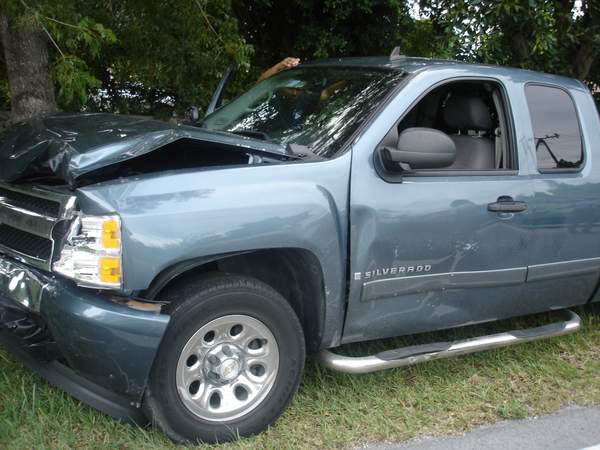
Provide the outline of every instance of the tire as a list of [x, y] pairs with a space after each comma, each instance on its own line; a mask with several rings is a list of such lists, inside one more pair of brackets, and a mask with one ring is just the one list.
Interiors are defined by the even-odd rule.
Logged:
[[144, 408], [150, 420], [165, 432], [168, 437], [177, 442], [208, 443], [223, 442], [259, 433], [277, 419], [292, 399], [300, 382], [305, 360], [305, 343], [302, 328], [294, 311], [285, 299], [271, 287], [251, 277], [219, 274], [172, 289], [168, 296], [175, 299], [170, 306], [171, 319], [153, 367], [144, 398]]

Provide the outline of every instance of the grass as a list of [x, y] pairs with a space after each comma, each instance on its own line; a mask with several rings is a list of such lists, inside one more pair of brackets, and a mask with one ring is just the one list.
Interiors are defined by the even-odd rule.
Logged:
[[[376, 441], [401, 441], [424, 435], [464, 432], [477, 425], [492, 423], [498, 420], [520, 418], [552, 412], [567, 404], [589, 405], [600, 404], [600, 305], [577, 310], [584, 320], [584, 330], [573, 335], [404, 368], [359, 376], [330, 372], [308, 360], [304, 380], [294, 402], [274, 426], [259, 436], [216, 447], [220, 449], [265, 448], [340, 448]], [[46, 384], [42, 379], [26, 370], [6, 353], [0, 351], [0, 449], [171, 449], [176, 447], [157, 430], [137, 428], [118, 423]], [[532, 324], [532, 318], [502, 324], [421, 336], [417, 340], [450, 339], [497, 328]], [[349, 346], [343, 350], [353, 354], [367, 353], [387, 345], [414, 344], [415, 337]]]

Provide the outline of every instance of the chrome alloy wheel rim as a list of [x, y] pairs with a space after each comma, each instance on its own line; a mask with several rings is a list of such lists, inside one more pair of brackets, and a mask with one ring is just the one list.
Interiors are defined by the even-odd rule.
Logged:
[[261, 321], [247, 315], [227, 315], [214, 320], [204, 325], [189, 339], [180, 355], [177, 366], [176, 378], [177, 388], [181, 401], [190, 412], [205, 420], [219, 422], [232, 420], [247, 414], [259, 405], [273, 387], [279, 367], [279, 351], [277, 343], [272, 333]]

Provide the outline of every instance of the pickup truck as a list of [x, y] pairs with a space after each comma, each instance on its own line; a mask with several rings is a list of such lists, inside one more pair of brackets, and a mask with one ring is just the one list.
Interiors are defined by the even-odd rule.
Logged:
[[[227, 104], [222, 101], [223, 79], [204, 120], [178, 124], [102, 113], [56, 114], [17, 124], [2, 134], [0, 144], [0, 323], [3, 347], [50, 382], [115, 418], [158, 425], [175, 442], [219, 442], [260, 432], [281, 414], [298, 389], [307, 353], [327, 367], [350, 373], [363, 373], [569, 333], [580, 328], [580, 319], [567, 308], [600, 300], [600, 164], [600, 120], [593, 98], [584, 83], [563, 77], [503, 67], [406, 57], [395, 51], [388, 57], [346, 58], [305, 63], [264, 80]], [[389, 350], [369, 356], [349, 357], [334, 349], [343, 344], [446, 329], [556, 310], [557, 322], [454, 342], [442, 342]]]

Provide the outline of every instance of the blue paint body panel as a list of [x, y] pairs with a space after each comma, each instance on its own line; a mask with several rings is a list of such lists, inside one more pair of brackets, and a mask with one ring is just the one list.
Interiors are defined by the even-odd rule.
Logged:
[[264, 249], [291, 248], [303, 249], [315, 255], [320, 262], [326, 287], [325, 296], [324, 341], [332, 344], [339, 340], [344, 311], [345, 265], [347, 242], [348, 218], [347, 203], [351, 153], [329, 161], [284, 164], [275, 166], [248, 166], [198, 172], [194, 170], [147, 175], [127, 182], [113, 181], [90, 186], [77, 190], [82, 211], [90, 213], [118, 212], [123, 224], [123, 263], [126, 289], [136, 291], [148, 288], [155, 277], [170, 266], [193, 259], [223, 254]]
[[[278, 145], [196, 129], [108, 116], [86, 116], [70, 135], [63, 118], [55, 118], [52, 127], [66, 143], [71, 136], [74, 140], [67, 149], [45, 132], [40, 135], [45, 145], [0, 171], [0, 179], [12, 181], [28, 171], [28, 163], [51, 167], [46, 157], [54, 158], [56, 171], [73, 190], [80, 210], [87, 214], [118, 213], [122, 224], [124, 286], [121, 295], [146, 291], [165, 270], [193, 261], [211, 261], [223, 255], [274, 249], [300, 249], [314, 256], [319, 263], [323, 284], [321, 349], [345, 343], [429, 331], [562, 308], [600, 300], [597, 288], [600, 275], [600, 167], [595, 164], [600, 140], [600, 120], [590, 92], [577, 80], [516, 69], [424, 59], [353, 58], [310, 63], [305, 66], [333, 65], [376, 66], [407, 73], [403, 81], [331, 160], [295, 160]], [[514, 171], [426, 176], [416, 173], [396, 183], [381, 177], [375, 167], [374, 151], [395, 123], [425, 94], [442, 83], [472, 79], [493, 81], [504, 89], [518, 165]], [[54, 288], [43, 300], [41, 312], [71, 367], [95, 382], [132, 397], [139, 399], [169, 317], [142, 312], [101, 299], [97, 293], [51, 277]], [[574, 98], [584, 143], [585, 163], [581, 171], [564, 173], [540, 173], [536, 167], [535, 142], [525, 94], [526, 83], [552, 84], [566, 90]], [[152, 152], [179, 139], [189, 139], [273, 156], [277, 163], [225, 165], [148, 173], [76, 187], [81, 175]], [[505, 194], [528, 204], [528, 210], [518, 214], [489, 212], [486, 206]], [[28, 127], [20, 139], [16, 131], [0, 148], [0, 160], [7, 161], [20, 142], [35, 149], [35, 130]], [[102, 134], [98, 126], [114, 124]]]
[[240, 147], [266, 154], [285, 155], [285, 150], [280, 145], [225, 133], [208, 132], [196, 127], [154, 120], [147, 117], [130, 116], [100, 113], [84, 113], [76, 114], [59, 113], [23, 122], [5, 131], [0, 138], [0, 181], [12, 182], [32, 174], [43, 172], [60, 177], [71, 186], [75, 186], [77, 178], [98, 169], [142, 156], [156, 149], [182, 139], [190, 139]]
[[[38, 270], [22, 266], [44, 284], [41, 296], [40, 321], [47, 327], [61, 354], [72, 370], [96, 384], [137, 402], [141, 400], [155, 356], [170, 319], [168, 315], [134, 309], [124, 304], [117, 303], [109, 298], [96, 292], [77, 287], [71, 282], [47, 274]], [[2, 308], [0, 304], [0, 319], [2, 315]]]
[[[582, 131], [585, 142], [600, 142], [598, 116], [589, 92], [579, 82], [555, 76], [488, 66], [435, 63], [424, 70], [416, 70], [403, 88], [353, 146], [351, 205], [350, 274], [391, 267], [430, 266], [432, 270], [425, 275], [415, 273], [378, 282], [388, 285], [375, 301], [365, 301], [373, 292], [373, 286], [363, 280], [351, 279], [343, 343], [448, 328], [571, 306], [587, 302], [595, 290], [600, 272], [595, 262], [582, 261], [577, 272], [535, 281], [522, 277], [521, 282], [505, 283], [506, 272], [545, 262], [564, 262], [566, 272], [571, 262], [600, 256], [600, 209], [591, 197], [599, 188], [600, 174], [593, 166], [590, 144], [586, 149], [587, 161], [583, 170], [577, 173], [541, 174], [537, 171], [532, 129], [524, 91], [525, 84], [533, 81], [560, 86], [568, 90], [577, 102], [582, 123]], [[390, 183], [378, 176], [374, 164], [373, 152], [397, 120], [429, 90], [446, 82], [473, 79], [492, 80], [504, 89], [511, 108], [519, 170], [513, 174], [426, 176], [406, 176], [402, 183]], [[530, 205], [525, 213], [504, 215], [488, 212], [486, 206], [505, 194]], [[464, 274], [477, 275], [483, 283], [457, 282]], [[557, 205], [549, 206], [548, 197]]]

